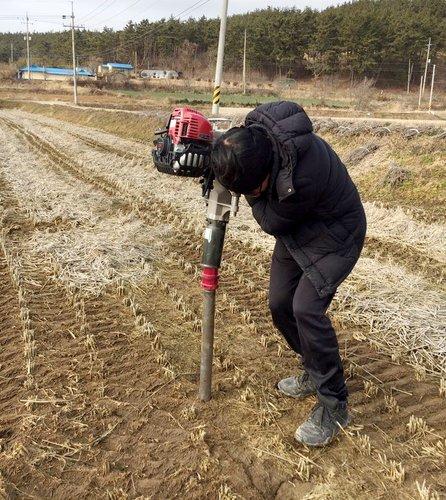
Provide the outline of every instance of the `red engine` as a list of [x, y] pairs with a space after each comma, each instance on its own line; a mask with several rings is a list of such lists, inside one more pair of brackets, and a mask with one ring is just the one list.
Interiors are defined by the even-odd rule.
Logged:
[[153, 160], [158, 171], [174, 175], [193, 177], [200, 177], [205, 176], [209, 165], [209, 159], [213, 137], [213, 127], [203, 114], [190, 108], [175, 108], [169, 119], [165, 129], [155, 133], [159, 136], [154, 142], [155, 147], [152, 151]]
[[188, 140], [195, 140], [207, 142], [211, 142], [213, 138], [213, 131], [211, 123], [206, 118], [203, 114], [190, 108], [185, 107], [183, 108], [176, 108], [172, 113], [168, 125], [168, 134], [172, 139], [174, 144], [178, 144]]

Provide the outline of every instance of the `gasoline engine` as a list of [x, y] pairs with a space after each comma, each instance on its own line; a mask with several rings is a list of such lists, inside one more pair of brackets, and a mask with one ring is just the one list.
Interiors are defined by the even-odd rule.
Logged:
[[210, 154], [213, 140], [222, 132], [218, 129], [219, 119], [208, 119], [198, 111], [188, 108], [176, 108], [172, 113], [164, 130], [156, 131], [157, 138], [154, 142], [155, 147], [152, 152], [154, 163], [159, 172], [184, 177], [200, 178], [202, 185], [202, 195], [206, 203], [207, 211], [201, 263], [202, 270], [201, 281], [204, 302], [203, 315], [199, 396], [204, 401], [208, 401], [211, 397], [212, 368], [215, 312], [215, 300], [219, 277], [218, 270], [221, 263], [226, 227], [231, 215], [237, 215], [239, 195], [230, 192], [215, 179], [210, 164]]

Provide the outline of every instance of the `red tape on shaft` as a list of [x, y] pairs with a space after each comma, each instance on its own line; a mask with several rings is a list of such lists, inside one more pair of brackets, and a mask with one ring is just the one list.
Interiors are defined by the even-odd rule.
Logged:
[[203, 289], [207, 291], [215, 291], [218, 287], [218, 283], [219, 279], [218, 268], [203, 267], [202, 271], [201, 280], [200, 284]]

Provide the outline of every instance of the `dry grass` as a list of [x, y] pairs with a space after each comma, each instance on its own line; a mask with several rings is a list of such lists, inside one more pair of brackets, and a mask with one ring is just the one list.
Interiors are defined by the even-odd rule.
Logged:
[[[296, 447], [288, 434], [308, 408], [278, 398], [271, 384], [277, 360], [284, 368], [292, 365], [289, 353], [282, 354], [276, 338], [264, 319], [268, 317], [264, 291], [255, 287], [266, 285], [268, 252], [274, 242], [256, 230], [247, 206], [230, 226], [226, 250], [230, 253], [222, 273], [232, 282], [218, 301], [217, 316], [223, 331], [216, 340], [215, 368], [217, 396], [209, 405], [194, 404], [195, 392], [192, 384], [180, 385], [180, 375], [189, 375], [189, 356], [197, 360], [200, 315], [198, 294], [190, 284], [196, 281], [204, 210], [196, 183], [158, 175], [139, 159], [98, 150], [71, 135], [89, 132], [77, 127], [57, 131], [51, 118], [41, 125], [19, 113], [5, 113], [56, 147], [44, 151], [48, 169], [40, 158], [26, 170], [17, 161], [29, 143], [15, 140], [10, 129], [3, 136], [11, 147], [6, 156], [10, 184], [34, 206], [35, 220], [47, 221], [47, 228], [34, 227], [34, 239], [23, 251], [29, 256], [34, 250], [52, 256], [52, 267], [43, 273], [62, 281], [75, 311], [80, 334], [79, 343], [94, 365], [110, 350], [111, 337], [105, 329], [101, 337], [94, 331], [92, 305], [83, 295], [84, 289], [94, 291], [112, 282], [106, 294], [95, 302], [98, 306], [111, 295], [128, 327], [119, 339], [120, 351], [114, 361], [106, 357], [107, 371], [117, 365], [116, 389], [122, 385], [120, 363], [129, 353], [127, 368], [134, 376], [126, 401], [132, 404], [122, 414], [116, 441], [105, 447], [108, 462], [110, 449], [115, 444], [118, 457], [128, 431], [125, 426], [138, 391], [133, 386], [143, 382], [146, 365], [132, 366], [137, 358], [133, 341], [149, 347], [142, 357], [151, 358], [154, 378], [166, 377], [163, 383], [156, 382], [145, 402], [135, 409], [142, 420], [133, 422], [138, 427], [163, 408], [162, 430], [166, 421], [173, 421], [181, 439], [178, 458], [183, 449], [203, 457], [198, 463], [186, 458], [190, 473], [180, 483], [191, 495], [202, 484], [212, 484], [214, 496], [233, 499], [244, 487], [233, 478], [213, 469], [218, 455], [221, 468], [227, 462], [236, 462], [242, 477], [254, 484], [257, 492], [265, 489], [258, 484], [264, 470], [268, 487], [281, 474], [276, 496], [294, 493], [301, 498], [311, 490], [310, 498], [360, 498], [375, 486], [389, 495], [415, 486], [404, 483], [406, 472], [411, 481], [414, 461], [406, 462], [402, 444], [393, 437], [383, 441], [373, 432], [344, 437], [323, 454]], [[400, 267], [363, 258], [349, 281], [339, 291], [336, 316], [346, 322], [361, 324], [362, 340], [371, 339], [377, 345], [387, 340], [395, 352], [410, 356], [410, 334], [413, 329], [417, 351], [430, 350], [425, 338], [439, 340], [434, 334], [442, 318], [431, 309], [440, 295], [425, 281]], [[393, 241], [397, 232], [420, 252], [431, 253], [441, 236], [434, 235], [431, 240], [417, 234], [416, 228], [427, 229], [429, 225], [411, 226], [411, 218], [374, 206], [384, 219], [382, 238]], [[430, 464], [439, 464], [444, 445], [418, 439], [431, 429], [407, 417], [397, 427], [402, 436], [407, 422], [407, 443], [423, 446], [422, 458]], [[396, 400], [383, 387], [369, 381], [364, 388], [374, 409], [383, 391], [386, 410], [375, 419], [398, 420]], [[55, 228], [58, 220], [46, 213], [45, 206], [53, 198], [55, 214], [65, 204], [75, 206], [77, 223]], [[89, 137], [124, 149], [133, 143], [90, 130]], [[129, 493], [123, 485], [114, 486], [115, 474], [105, 489], [110, 498], [120, 498]], [[148, 435], [157, 457], [164, 457], [165, 435]], [[13, 171], [26, 178], [36, 193], [30, 196], [23, 192], [25, 184], [14, 180]], [[32, 180], [33, 175], [48, 178], [46, 199], [40, 192], [44, 186]], [[150, 261], [139, 259], [149, 249], [158, 270], [153, 273]], [[178, 344], [186, 339], [187, 351], [178, 355]], [[247, 343], [244, 353], [239, 351], [234, 339]], [[134, 456], [131, 442], [121, 455]], [[40, 400], [25, 398], [30, 407], [40, 405]], [[372, 226], [378, 234], [381, 222], [377, 216]], [[96, 187], [96, 197], [87, 195], [89, 185]], [[242, 459], [226, 453], [236, 449], [241, 451]], [[172, 398], [164, 405], [167, 383]], [[239, 268], [250, 272], [248, 277], [236, 275]], [[144, 154], [145, 148], [138, 144], [134, 152]], [[425, 378], [430, 367], [417, 370]], [[98, 217], [90, 223], [89, 212], [94, 212]], [[65, 188], [57, 183], [58, 177], [65, 179]], [[175, 476], [179, 469], [173, 466], [168, 472]], [[217, 425], [216, 411], [224, 413]], [[73, 189], [83, 198], [79, 205]], [[118, 262], [118, 272], [113, 271], [115, 258]], [[41, 449], [47, 455], [55, 452], [50, 449]], [[111, 462], [103, 468], [109, 475]], [[231, 436], [224, 444], [221, 436]], [[66, 156], [72, 157], [72, 170]], [[421, 295], [414, 301], [415, 289]], [[165, 236], [166, 246], [159, 242]]]
[[[7, 242], [8, 230], [2, 230], [1, 237], [1, 249], [8, 265], [12, 281], [17, 291], [20, 310], [19, 314], [22, 327], [23, 353], [26, 377], [23, 385], [30, 390], [35, 384], [34, 373], [36, 354], [36, 347], [34, 325], [31, 321], [29, 303], [29, 294], [24, 287], [23, 267], [24, 267], [23, 261], [17, 253], [10, 250]], [[4, 209], [0, 204], [0, 215]]]
[[[429, 137], [429, 125], [418, 127], [421, 135], [409, 140], [404, 136], [410, 128], [394, 124], [388, 127], [389, 133], [381, 137], [379, 131], [382, 126], [365, 122], [357, 125], [342, 126], [333, 121], [334, 130], [321, 128], [321, 135], [332, 143], [341, 158], [348, 159], [354, 150], [368, 148], [373, 143], [378, 149], [371, 148], [371, 152], [349, 168], [365, 199], [387, 202], [398, 203], [408, 208], [421, 209], [436, 217], [444, 217], [445, 187], [442, 172], [445, 150], [444, 144], [445, 140]], [[96, 128], [125, 138], [138, 140], [150, 146], [154, 129], [164, 124], [169, 112], [168, 108], [160, 111], [151, 109], [147, 111], [147, 118], [137, 114], [75, 109], [58, 105], [51, 106], [26, 103], [20, 105], [23, 109], [69, 122]], [[387, 185], [383, 182], [390, 164], [395, 161], [408, 169], [411, 175], [410, 179], [399, 186], [394, 187]]]
[[[131, 213], [124, 215], [117, 215], [110, 199], [102, 196], [89, 187], [75, 182], [70, 186], [56, 174], [44, 168], [38, 160], [31, 156], [27, 162], [23, 162], [21, 146], [11, 134], [5, 135], [2, 130], [4, 145], [2, 151], [3, 173], [38, 229], [28, 241], [28, 247], [31, 253], [43, 252], [50, 255], [59, 272], [59, 277], [67, 283], [72, 283], [83, 289], [85, 293], [97, 293], [118, 276], [138, 281], [151, 272], [149, 267], [141, 268], [141, 262], [150, 262], [162, 244], [163, 227], [159, 228], [160, 232], [152, 231], [149, 236], [143, 222]], [[60, 226], [64, 227], [64, 231], [52, 231]]]
[[366, 211], [368, 228], [367, 235], [385, 241], [402, 244], [410, 249], [412, 248], [421, 253], [437, 259], [439, 262], [446, 263], [446, 226], [443, 224], [427, 224], [416, 220], [405, 212], [402, 208], [398, 207], [392, 210], [387, 209], [376, 203], [365, 202], [364, 206]]
[[[369, 125], [365, 122], [342, 129], [335, 121], [321, 129], [320, 134], [330, 143], [345, 162], [350, 173], [359, 187], [362, 196], [368, 200], [402, 205], [411, 210], [422, 209], [431, 214], [432, 218], [445, 217], [444, 208], [446, 197], [446, 188], [443, 168], [446, 158], [446, 139], [444, 135], [444, 128], [429, 127], [428, 123], [414, 127], [393, 124], [388, 127], [381, 127], [381, 132], [378, 124]], [[385, 182], [389, 169], [394, 163], [408, 172], [408, 179], [393, 186]]]
[[384, 453], [378, 453], [378, 460], [382, 466], [382, 471], [387, 479], [400, 485], [404, 482], [405, 477], [406, 473], [403, 464], [394, 460], [389, 460]]
[[[376, 237], [391, 242], [397, 242], [424, 254], [428, 254], [444, 262], [445, 244], [445, 233], [444, 226], [439, 224], [424, 224], [419, 222], [399, 207], [389, 210], [376, 203], [365, 203], [368, 220], [369, 236]], [[98, 140], [112, 146], [118, 145], [122, 150], [149, 158], [149, 148], [133, 142], [118, 140], [114, 137], [97, 131], [95, 135]], [[90, 150], [85, 150], [78, 141], [68, 136], [63, 147], [71, 146], [77, 157], [81, 154], [86, 161], [94, 155]], [[374, 157], [378, 154], [384, 157], [388, 154], [388, 150], [379, 150], [370, 160], [370, 164], [368, 168], [376, 170], [377, 166], [385, 160]], [[91, 135], [91, 129], [82, 130], [77, 126], [66, 125], [65, 128], [73, 134], [80, 133]], [[53, 119], [40, 117], [39, 120], [52, 126], [59, 127], [59, 122]], [[141, 178], [137, 188], [142, 189], [147, 188], [148, 177]], [[129, 182], [133, 182], [133, 178], [138, 172], [134, 168], [130, 174], [125, 177]], [[346, 148], [354, 147], [350, 143], [352, 139], [358, 141], [355, 137], [346, 141]], [[42, 131], [47, 138], [51, 139], [51, 131]], [[178, 186], [170, 182], [170, 189], [180, 190]], [[162, 176], [157, 176], [156, 183], [163, 183]], [[123, 166], [126, 167], [130, 164], [128, 159]], [[237, 219], [230, 223], [237, 226]], [[24, 113], [17, 114], [23, 119]], [[260, 228], [254, 226], [258, 233]], [[140, 168], [139, 176], [143, 172]], [[363, 161], [360, 166], [364, 167]], [[155, 176], [150, 176], [155, 180]], [[144, 163], [140, 166], [145, 167]]]
[[[367, 328], [366, 338], [379, 349], [410, 361], [413, 365], [422, 365], [431, 373], [444, 376], [446, 368], [445, 349], [445, 314], [442, 295], [421, 277], [411, 273], [401, 266], [364, 257], [360, 259], [352, 274], [340, 288], [334, 302], [332, 311], [336, 320], [342, 323]], [[184, 216], [184, 220], [198, 228], [202, 225], [203, 204], [199, 197], [199, 189], [194, 181], [180, 181], [168, 176], [161, 176], [138, 161], [114, 158], [115, 167], [110, 170], [110, 154], [96, 152], [73, 141], [69, 134], [60, 133], [55, 137], [52, 129], [37, 126], [35, 122], [29, 121], [37, 132], [48, 139], [54, 141], [65, 151], [72, 151], [82, 163], [83, 168], [101, 175], [120, 186], [132, 198], [145, 200], [145, 193], [169, 200]], [[418, 222], [400, 209], [392, 210], [370, 203], [366, 207], [369, 218], [369, 231], [375, 238], [402, 243], [408, 248], [444, 260], [444, 227], [439, 224], [428, 225]], [[249, 207], [242, 206], [239, 214], [230, 224], [229, 235], [264, 251], [271, 251], [275, 240], [263, 234], [251, 217]], [[7, 112], [9, 116], [26, 123], [26, 119], [20, 112]], [[251, 319], [245, 310], [244, 321], [250, 323]], [[135, 146], [135, 151], [139, 154], [146, 148]], [[268, 271], [259, 269], [260, 275], [266, 277]], [[104, 134], [98, 133], [98, 140], [103, 140]]]
[[78, 109], [61, 105], [44, 105], [36, 103], [24, 103], [19, 106], [30, 112], [36, 113], [53, 118], [57, 118], [65, 121], [98, 129], [122, 137], [140, 141], [151, 145], [154, 130], [164, 125], [169, 111], [161, 112], [147, 111], [147, 116], [143, 116], [139, 113], [134, 113], [122, 112]]
[[156, 244], [147, 234], [143, 222], [131, 215], [112, 217], [99, 222], [92, 226], [75, 228], [61, 232], [50, 234], [38, 232], [28, 242], [30, 252], [43, 252], [51, 256], [60, 267], [59, 278], [68, 283], [73, 283], [80, 287], [84, 293], [97, 294], [118, 277], [138, 281], [150, 274], [150, 270], [141, 268], [141, 262], [151, 260], [157, 252]]
[[338, 321], [361, 326], [367, 325], [368, 331], [367, 337], [372, 344], [390, 354], [397, 353], [414, 365], [422, 365], [431, 373], [442, 376], [446, 373], [446, 359], [444, 355], [446, 351], [445, 338], [446, 313], [443, 294], [434, 290], [421, 278], [407, 272], [403, 267], [381, 263], [369, 258], [361, 258], [353, 272], [340, 288], [335, 298], [333, 314]]
[[418, 492], [420, 500], [440, 500], [440, 495], [433, 489], [429, 486], [427, 486], [425, 480], [421, 483], [417, 481], [416, 482], [417, 492]]

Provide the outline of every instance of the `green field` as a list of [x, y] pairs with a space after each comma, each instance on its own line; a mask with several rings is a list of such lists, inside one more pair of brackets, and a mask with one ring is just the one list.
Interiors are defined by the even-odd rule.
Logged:
[[[129, 97], [137, 99], [148, 99], [156, 101], [164, 101], [170, 104], [187, 104], [194, 105], [209, 104], [211, 101], [212, 93], [208, 92], [176, 90], [167, 91], [163, 90], [129, 90], [118, 90], [119, 94], [123, 94]], [[221, 93], [221, 106], [240, 106], [253, 107], [266, 102], [283, 98], [279, 92], [266, 94], [258, 93]], [[321, 106], [335, 108], [344, 108], [348, 106], [347, 102], [339, 100], [330, 100], [314, 98], [305, 98], [291, 99], [287, 97], [288, 100], [293, 100], [306, 107], [312, 106]]]

